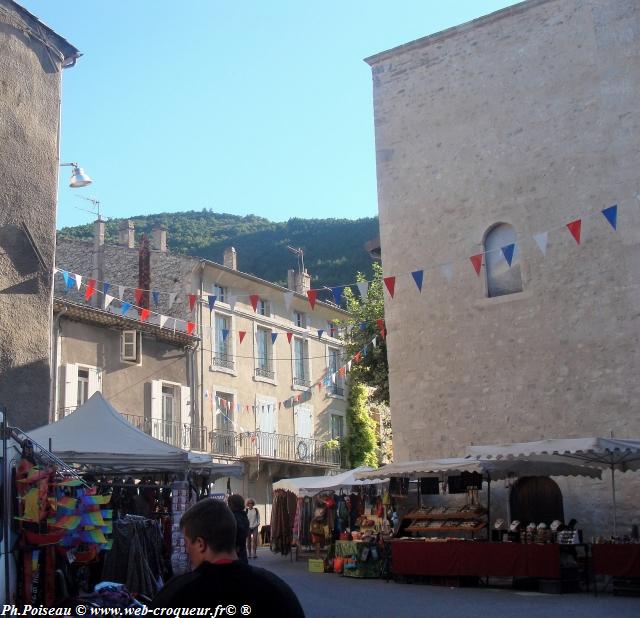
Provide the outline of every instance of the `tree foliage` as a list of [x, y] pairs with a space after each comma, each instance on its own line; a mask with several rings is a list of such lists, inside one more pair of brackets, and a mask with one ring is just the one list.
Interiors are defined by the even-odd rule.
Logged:
[[[316, 288], [339, 285], [353, 281], [358, 270], [371, 275], [371, 262], [362, 245], [379, 235], [377, 217], [354, 220], [342, 219], [309, 219], [293, 218], [285, 222], [272, 222], [256, 215], [240, 216], [223, 213], [215, 213], [206, 208], [199, 211], [164, 213], [132, 217], [137, 235], [144, 233], [149, 236], [154, 225], [161, 224], [168, 228], [168, 245], [170, 251], [199, 257], [222, 263], [224, 250], [231, 245], [237, 249], [238, 269], [272, 282], [286, 286], [288, 269], [297, 267], [295, 256], [287, 249], [287, 245], [303, 249], [305, 265], [312, 277], [312, 286]], [[92, 238], [92, 223], [87, 225], [65, 228], [58, 232], [58, 237], [88, 240]], [[106, 243], [116, 243], [118, 239], [118, 228], [122, 219], [112, 219], [105, 224], [105, 239]]]
[[[381, 334], [377, 321], [384, 318], [384, 306], [382, 268], [379, 263], [372, 263], [373, 279], [370, 283], [367, 298], [363, 299], [347, 287], [344, 292], [347, 310], [351, 313], [352, 317], [346, 324], [344, 340], [349, 358], [366, 348], [366, 352], [358, 363], [352, 362], [350, 377], [352, 382], [361, 383], [372, 389], [370, 396], [373, 402], [389, 404], [389, 391], [386, 340]], [[357, 273], [357, 281], [364, 281], [368, 279], [364, 273]], [[377, 336], [377, 342], [375, 348], [370, 342]]]
[[378, 461], [375, 423], [369, 414], [367, 406], [367, 390], [363, 384], [351, 381], [349, 391], [347, 417], [348, 434], [345, 440], [348, 457], [351, 467], [365, 466], [378, 467]]

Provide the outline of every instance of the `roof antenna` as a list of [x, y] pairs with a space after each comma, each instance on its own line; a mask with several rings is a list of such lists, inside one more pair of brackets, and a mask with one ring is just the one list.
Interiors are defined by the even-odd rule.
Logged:
[[[77, 195], [75, 197], [91, 202], [93, 205], [93, 209], [85, 209], [77, 207], [73, 207], [82, 211], [91, 213], [95, 216], [97, 216], [97, 220], [100, 221], [105, 220], [101, 217], [100, 206], [100, 202], [97, 198], [88, 197]], [[105, 217], [105, 219], [110, 219], [109, 217]]]
[[287, 245], [287, 249], [298, 257], [298, 274], [301, 275], [305, 272], [304, 265], [304, 250], [301, 248], [295, 248]]

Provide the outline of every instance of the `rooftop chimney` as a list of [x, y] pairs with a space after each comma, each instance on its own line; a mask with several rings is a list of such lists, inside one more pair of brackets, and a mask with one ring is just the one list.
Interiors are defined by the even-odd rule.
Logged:
[[130, 248], [134, 248], [135, 244], [135, 230], [133, 222], [129, 220], [127, 220], [120, 223], [119, 230], [119, 244], [126, 247]]
[[234, 247], [228, 247], [224, 252], [223, 263], [225, 267], [235, 270], [237, 270], [237, 253]]
[[163, 225], [157, 224], [152, 227], [152, 249], [162, 252], [167, 252], [167, 227]]
[[[93, 258], [93, 276], [97, 282], [101, 282], [104, 281], [104, 252], [105, 230], [105, 222], [98, 218], [94, 223], [94, 235]], [[104, 294], [96, 294], [93, 301], [97, 307], [104, 308]], [[101, 289], [100, 283], [98, 283], [99, 289]]]
[[293, 269], [288, 269], [288, 288], [303, 295], [310, 289], [311, 277], [306, 270], [306, 268], [302, 274], [298, 273]]

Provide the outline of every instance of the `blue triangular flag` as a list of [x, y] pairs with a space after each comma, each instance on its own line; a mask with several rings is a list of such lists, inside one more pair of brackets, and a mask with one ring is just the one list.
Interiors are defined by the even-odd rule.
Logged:
[[343, 289], [344, 288], [340, 286], [338, 287], [332, 287], [331, 289], [335, 302], [336, 305], [340, 305]]
[[515, 245], [516, 244], [512, 243], [508, 245], [501, 248], [503, 255], [509, 266], [511, 266], [513, 258], [515, 247]]
[[363, 351], [362, 349], [362, 353], [365, 357], [367, 355], [368, 351], [368, 346], [364, 346]]
[[73, 287], [74, 283], [74, 281], [70, 276], [68, 271], [67, 271], [62, 270], [62, 274], [66, 287], [69, 288]]
[[278, 334], [277, 332], [273, 332], [272, 331], [271, 336], [272, 345], [275, 344], [276, 339], [277, 339]]
[[617, 230], [617, 205], [613, 205], [603, 210], [602, 209], [602, 213], [613, 228], [615, 230]]
[[111, 286], [111, 284], [107, 282], [103, 282], [103, 293], [104, 295], [108, 294], [108, 292]]
[[160, 293], [157, 291], [152, 291], [152, 296], [155, 308], [156, 307], [158, 307], [160, 299]]
[[210, 310], [211, 312], [213, 308], [217, 299], [217, 296], [215, 295], [208, 295], [208, 302]]
[[360, 326], [360, 330], [362, 331], [366, 330], [367, 326], [367, 323], [365, 322], [361, 322], [359, 326]]
[[223, 341], [227, 341], [226, 340], [229, 334], [229, 330], [227, 329], [222, 329], [221, 332]]
[[318, 329], [317, 334], [318, 332], [318, 337], [321, 338], [322, 338], [323, 334], [324, 334], [324, 330], [322, 329]]
[[127, 302], [123, 302], [121, 306], [121, 313], [122, 315], [126, 315], [126, 314], [131, 307], [132, 306], [131, 303]]
[[421, 292], [422, 288], [423, 280], [423, 270], [419, 270], [411, 273], [417, 286], [419, 291]]

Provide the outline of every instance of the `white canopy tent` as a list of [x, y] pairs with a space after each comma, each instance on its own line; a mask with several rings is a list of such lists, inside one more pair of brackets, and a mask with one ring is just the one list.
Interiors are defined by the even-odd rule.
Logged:
[[69, 464], [76, 464], [87, 471], [95, 473], [133, 473], [184, 472], [190, 468], [211, 472], [220, 471], [220, 465], [225, 467], [219, 476], [236, 476], [242, 474], [242, 467], [213, 463], [210, 454], [188, 452], [151, 437], [129, 423], [103, 396], [100, 392], [96, 392], [91, 398], [71, 414], [56, 422], [28, 432], [28, 437], [44, 447], [49, 449], [57, 456]]
[[553, 439], [522, 443], [502, 444], [469, 447], [467, 453], [477, 461], [512, 462], [527, 462], [540, 461], [549, 464], [568, 463], [600, 470], [611, 469], [613, 512], [613, 535], [617, 534], [617, 523], [615, 481], [615, 471], [640, 470], [640, 439], [626, 439], [587, 437], [587, 438]]
[[279, 489], [288, 490], [299, 496], [311, 496], [325, 490], [337, 491], [350, 489], [353, 486], [383, 484], [387, 479], [379, 480], [360, 480], [355, 477], [357, 473], [369, 471], [374, 469], [364, 466], [335, 475], [329, 476], [318, 476], [283, 479], [273, 484], [273, 490]]

